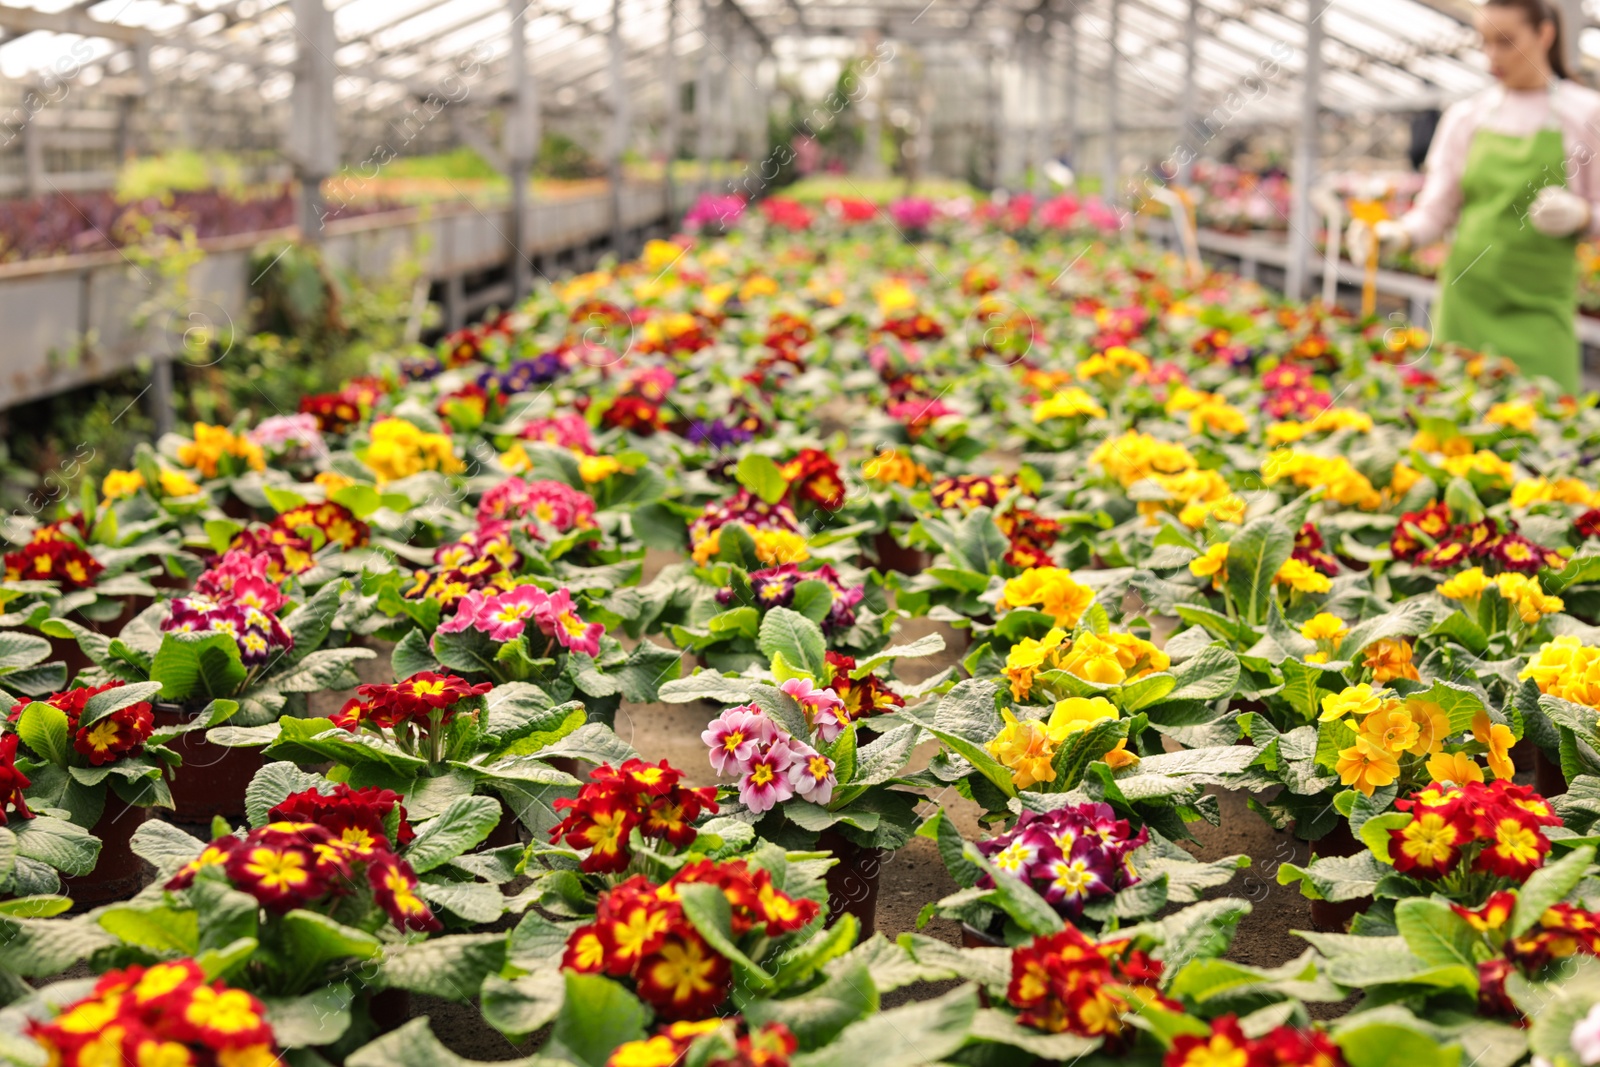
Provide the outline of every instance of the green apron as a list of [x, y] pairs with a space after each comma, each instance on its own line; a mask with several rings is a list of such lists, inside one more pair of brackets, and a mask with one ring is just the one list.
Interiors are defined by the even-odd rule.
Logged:
[[1512, 359], [1526, 375], [1546, 375], [1570, 393], [1580, 388], [1580, 359], [1575, 327], [1578, 236], [1550, 237], [1535, 230], [1525, 217], [1535, 195], [1546, 184], [1564, 185], [1567, 162], [1561, 130], [1546, 127], [1525, 138], [1479, 129], [1470, 147], [1461, 183], [1462, 203], [1454, 244], [1443, 268], [1434, 325], [1435, 340]]

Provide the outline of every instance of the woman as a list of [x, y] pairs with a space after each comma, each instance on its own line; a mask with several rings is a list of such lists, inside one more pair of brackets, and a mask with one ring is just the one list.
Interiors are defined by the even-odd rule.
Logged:
[[1351, 224], [1347, 241], [1353, 259], [1363, 263], [1375, 239], [1386, 252], [1434, 242], [1453, 224], [1456, 238], [1441, 274], [1433, 325], [1435, 340], [1512, 358], [1526, 374], [1547, 376], [1572, 393], [1580, 384], [1579, 352], [1575, 329], [1577, 267], [1576, 246], [1580, 235], [1600, 236], [1600, 95], [1568, 80], [1558, 12], [1549, 0], [1485, 0], [1479, 17], [1484, 49], [1498, 84], [1446, 110], [1427, 158], [1425, 185], [1412, 210], [1400, 220]]

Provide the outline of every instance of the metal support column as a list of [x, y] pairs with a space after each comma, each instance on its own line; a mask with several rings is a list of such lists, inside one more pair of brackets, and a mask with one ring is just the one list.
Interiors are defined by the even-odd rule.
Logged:
[[1030, 74], [1032, 124], [1030, 128], [1028, 165], [1031, 171], [1031, 192], [1036, 196], [1043, 196], [1046, 191], [1046, 180], [1044, 174], [1044, 163], [1048, 153], [1047, 143], [1048, 129], [1046, 118], [1050, 92], [1048, 39], [1051, 23], [1050, 16], [1045, 15], [1043, 28], [1033, 43], [1033, 68]]
[[1183, 79], [1183, 91], [1179, 106], [1178, 137], [1178, 165], [1176, 179], [1180, 185], [1187, 186], [1191, 183], [1194, 159], [1201, 147], [1194, 135], [1197, 85], [1197, 60], [1200, 0], [1189, 0], [1184, 30], [1185, 65]]
[[697, 77], [695, 96], [696, 152], [700, 166], [699, 192], [703, 196], [710, 191], [711, 179], [712, 129], [712, 68], [717, 47], [715, 43], [715, 19], [711, 0], [700, 0], [701, 28], [703, 43]]
[[1582, 73], [1582, 53], [1580, 39], [1588, 23], [1583, 0], [1557, 0], [1560, 11], [1563, 45], [1568, 70], [1576, 77]]
[[[25, 189], [30, 197], [44, 196], [48, 191], [44, 153], [44, 132], [42, 123], [35, 117], [24, 124], [21, 131], [24, 162]], [[27, 92], [39, 92], [31, 89]]]
[[1300, 126], [1297, 132], [1292, 180], [1292, 197], [1288, 239], [1290, 252], [1286, 274], [1285, 295], [1292, 300], [1302, 299], [1305, 294], [1311, 260], [1314, 253], [1313, 241], [1317, 224], [1310, 200], [1311, 191], [1317, 180], [1317, 152], [1320, 112], [1320, 83], [1323, 66], [1322, 50], [1323, 32], [1322, 15], [1332, 0], [1308, 0], [1306, 16], [1306, 47], [1303, 68], [1303, 96]]
[[627, 147], [629, 127], [627, 87], [625, 77], [623, 40], [621, 34], [622, 0], [612, 0], [609, 34], [610, 52], [610, 91], [612, 114], [609, 178], [612, 252], [620, 258], [624, 255], [624, 222], [622, 205], [623, 183], [623, 158]]
[[340, 158], [336, 121], [334, 86], [337, 70], [331, 58], [338, 49], [332, 14], [321, 0], [291, 0], [296, 30], [295, 80], [291, 96], [291, 114], [284, 154], [291, 160], [300, 186], [297, 220], [303, 241], [321, 243], [325, 212], [320, 183], [338, 170]]
[[1119, 79], [1120, 51], [1118, 43], [1121, 27], [1121, 0], [1110, 0], [1110, 22], [1105, 92], [1106, 106], [1101, 196], [1112, 204], [1120, 199], [1118, 186], [1119, 168], [1118, 128], [1120, 105]]
[[527, 0], [508, 0], [511, 20], [508, 66], [511, 96], [505, 139], [505, 152], [512, 189], [511, 274], [514, 302], [519, 301], [531, 288], [532, 273], [533, 217], [530, 185], [541, 134], [536, 80], [527, 60], [527, 25], [530, 5]]
[[662, 139], [664, 161], [663, 188], [666, 210], [669, 219], [675, 227], [679, 220], [674, 217], [675, 201], [673, 178], [673, 165], [678, 151], [681, 96], [676, 55], [677, 43], [676, 35], [678, 0], [667, 0], [666, 15], [666, 30], [662, 73], [665, 108]]
[[1071, 8], [1064, 19], [1066, 30], [1066, 49], [1063, 133], [1065, 157], [1075, 171], [1082, 165], [1078, 156], [1078, 128], [1080, 56], [1079, 49], [1079, 36], [1076, 24], [1076, 8]]

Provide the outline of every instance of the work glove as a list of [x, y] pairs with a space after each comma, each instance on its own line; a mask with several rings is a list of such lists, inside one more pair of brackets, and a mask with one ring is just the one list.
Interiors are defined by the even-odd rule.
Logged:
[[1375, 246], [1382, 253], [1391, 253], [1405, 248], [1409, 243], [1409, 233], [1399, 222], [1392, 220], [1381, 220], [1372, 225], [1358, 218], [1350, 223], [1346, 235], [1346, 246], [1352, 261], [1357, 264], [1366, 264]]
[[1588, 227], [1591, 217], [1591, 208], [1588, 202], [1564, 188], [1552, 185], [1542, 188], [1532, 202], [1527, 215], [1528, 222], [1540, 233], [1552, 237], [1567, 237]]

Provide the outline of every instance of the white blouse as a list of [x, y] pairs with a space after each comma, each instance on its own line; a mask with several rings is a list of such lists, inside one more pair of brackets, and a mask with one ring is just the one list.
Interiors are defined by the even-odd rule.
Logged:
[[[1511, 91], [1497, 85], [1453, 105], [1444, 112], [1425, 163], [1425, 183], [1411, 211], [1400, 220], [1415, 247], [1439, 240], [1457, 222], [1462, 200], [1461, 181], [1473, 137], [1479, 129], [1526, 137], [1545, 127], [1559, 128], [1563, 133], [1567, 159], [1566, 188], [1594, 206], [1588, 234], [1600, 236], [1600, 94], [1565, 79], [1554, 81], [1548, 89]], [[1549, 184], [1561, 184], [1558, 176], [1553, 176]]]

